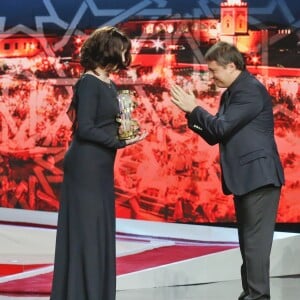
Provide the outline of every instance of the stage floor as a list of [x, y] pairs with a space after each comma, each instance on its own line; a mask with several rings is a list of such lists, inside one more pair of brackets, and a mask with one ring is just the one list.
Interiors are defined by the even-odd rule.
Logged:
[[[185, 226], [174, 224], [147, 223], [140, 222], [138, 227], [141, 232], [134, 234], [132, 230], [138, 224], [122, 220], [118, 222], [117, 247], [117, 300], [221, 300], [236, 300], [241, 291], [241, 284], [239, 277], [240, 256], [235, 229], [206, 227], [202, 226]], [[54, 249], [56, 230], [47, 228], [15, 226], [0, 224], [0, 300], [48, 300], [52, 277]], [[300, 266], [299, 261], [300, 235], [292, 233], [275, 233], [273, 250], [271, 274], [271, 300], [300, 300]], [[193, 238], [193, 229], [198, 239]], [[161, 234], [156, 236], [151, 234], [155, 232]], [[133, 264], [137, 255], [137, 265]], [[125, 232], [120, 232], [121, 227]]]
[[[201, 299], [206, 300], [235, 300], [240, 292], [240, 281], [238, 280], [214, 283], [188, 286], [166, 287], [120, 291], [117, 292], [116, 300], [197, 300]], [[299, 300], [300, 292], [300, 277], [296, 277], [294, 278], [271, 278], [271, 300]], [[0, 300], [48, 300], [49, 296], [24, 295], [21, 294], [17, 295], [0, 295]]]

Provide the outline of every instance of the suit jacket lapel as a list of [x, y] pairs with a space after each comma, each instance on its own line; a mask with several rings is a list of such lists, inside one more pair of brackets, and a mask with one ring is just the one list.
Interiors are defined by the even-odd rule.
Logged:
[[218, 114], [220, 115], [224, 114], [229, 103], [229, 93], [228, 89], [222, 94], [221, 99], [221, 100]]

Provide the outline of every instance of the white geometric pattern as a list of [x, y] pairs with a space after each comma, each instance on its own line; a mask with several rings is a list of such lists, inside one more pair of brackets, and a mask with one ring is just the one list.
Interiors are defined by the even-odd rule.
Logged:
[[[22, 32], [31, 36], [38, 34], [44, 34], [47, 24], [53, 24], [59, 27], [64, 33], [59, 41], [51, 48], [44, 49], [48, 55], [52, 55], [59, 49], [66, 45], [73, 34], [80, 34], [77, 28], [85, 13], [89, 10], [96, 19], [99, 18], [99, 26], [104, 25], [114, 25], [133, 17], [156, 18], [165, 16], [167, 17], [178, 13], [183, 17], [205, 18], [218, 17], [219, 11], [219, 7], [221, 0], [208, 0], [190, 1], [194, 4], [188, 7], [189, 13], [175, 4], [170, 0], [144, 0], [138, 1], [133, 5], [128, 4], [134, 1], [119, 1], [120, 8], [116, 9], [107, 8], [107, 1], [87, 0], [83, 0], [69, 22], [67, 22], [58, 14], [53, 0], [43, 0], [44, 6], [50, 15], [39, 15], [35, 16], [35, 24], [31, 26], [37, 28], [35, 30], [23, 24], [16, 23], [13, 27], [6, 28], [6, 16], [0, 16], [0, 40], [8, 37], [18, 32]], [[284, 22], [296, 29], [300, 27], [300, 16], [295, 16], [290, 8], [291, 0], [274, 0], [268, 1], [261, 7], [255, 7], [251, 6], [251, 0], [248, 1], [249, 13], [249, 23], [253, 25], [258, 25], [267, 20], [268, 16], [272, 16], [276, 9], [280, 11], [282, 20], [278, 20]], [[18, 9], [22, 10], [22, 5], [28, 5], [28, 1], [20, 1], [18, 4]], [[64, 1], [65, 5], [72, 7], [73, 1]], [[256, 16], [259, 16], [265, 20], [259, 20]]]
[[[53, 0], [43, 0], [44, 6], [50, 15], [39, 15], [35, 16], [35, 30], [23, 24], [16, 23], [13, 27], [6, 28], [6, 16], [0, 16], [0, 40], [8, 37], [18, 32], [22, 32], [31, 36], [38, 34], [44, 34], [47, 24], [53, 24], [59, 27], [64, 33], [59, 41], [53, 46], [52, 51], [50, 48], [44, 49], [48, 55], [53, 55], [57, 50], [66, 45], [73, 34], [79, 34], [80, 32], [77, 28], [85, 13], [89, 10], [96, 19], [99, 18], [99, 26], [104, 25], [115, 25], [128, 19], [133, 17], [156, 18], [165, 16], [167, 17], [175, 14], [179, 14], [183, 17], [205, 18], [218, 17], [219, 11], [219, 7], [221, 0], [209, 0], [189, 1], [194, 3], [189, 7], [187, 11], [182, 11], [187, 8], [180, 7], [170, 0], [152, 0], [130, 1], [119, 1], [120, 8], [116, 8], [112, 9], [108, 8], [107, 1], [87, 0], [83, 0], [69, 22], [62, 20], [63, 16], [59, 16]], [[264, 1], [265, 6], [259, 7], [255, 7], [251, 6], [251, 0], [248, 1], [249, 13], [249, 23], [253, 25], [260, 24], [268, 19], [268, 16], [272, 16], [276, 9], [280, 11], [282, 20], [279, 21], [285, 22], [295, 29], [299, 28], [300, 22], [300, 16], [295, 16], [290, 8], [291, 0], [278, 0]], [[18, 9], [22, 10], [22, 5], [28, 5], [28, 1], [20, 1], [18, 4]], [[73, 1], [64, 1], [64, 5], [72, 7]], [[256, 16], [259, 16], [265, 20], [259, 20]], [[135, 1], [133, 6], [128, 4]]]

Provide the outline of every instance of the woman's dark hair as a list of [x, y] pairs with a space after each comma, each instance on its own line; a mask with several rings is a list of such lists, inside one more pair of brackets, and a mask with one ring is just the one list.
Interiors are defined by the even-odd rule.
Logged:
[[[80, 62], [85, 71], [90, 70], [94, 70], [98, 67], [104, 68], [108, 72], [120, 70], [125, 69], [130, 65], [131, 61], [131, 55], [130, 51], [131, 47], [131, 42], [129, 38], [122, 32], [116, 28], [110, 26], [106, 26], [97, 29], [88, 37], [83, 44], [80, 53]], [[125, 61], [122, 60], [122, 53], [125, 49]]]
[[206, 61], [216, 61], [219, 65], [224, 66], [225, 66], [230, 63], [234, 63], [237, 69], [242, 71], [245, 70], [245, 63], [243, 55], [240, 52], [234, 45], [224, 42], [218, 42], [212, 46], [206, 53], [204, 57]]

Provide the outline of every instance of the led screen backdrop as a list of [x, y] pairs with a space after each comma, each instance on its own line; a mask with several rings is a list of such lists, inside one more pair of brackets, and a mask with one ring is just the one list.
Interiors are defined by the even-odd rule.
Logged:
[[103, 25], [115, 25], [125, 31], [132, 40], [133, 63], [129, 70], [112, 76], [120, 89], [129, 89], [134, 93], [137, 106], [134, 111], [134, 117], [149, 134], [145, 141], [119, 151], [115, 168], [116, 198], [117, 217], [164, 221], [197, 223], [234, 222], [232, 197], [225, 197], [221, 191], [217, 146], [209, 146], [195, 134], [187, 129], [184, 115], [171, 104], [169, 89], [174, 82], [195, 93], [200, 104], [212, 112], [216, 112], [221, 90], [209, 81], [203, 54], [218, 39], [235, 43], [244, 54], [249, 71], [256, 75], [267, 87], [273, 99], [277, 141], [286, 176], [277, 222], [300, 222], [300, 136], [299, 81], [300, 55], [300, 6], [293, 0], [237, 0], [177, 1], [155, 0], [151, 1], [45, 0], [26, 1], [22, 0], [11, 0], [1, 4], [0, 18], [0, 207], [42, 211], [57, 211], [59, 204], [59, 192], [63, 174], [62, 166], [64, 154], [70, 142], [70, 124], [66, 113], [72, 94], [72, 87], [82, 72], [78, 63], [78, 54], [83, 41], [92, 30]]

